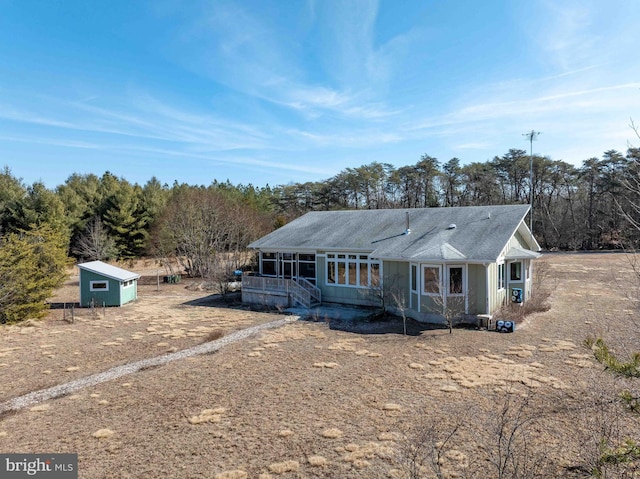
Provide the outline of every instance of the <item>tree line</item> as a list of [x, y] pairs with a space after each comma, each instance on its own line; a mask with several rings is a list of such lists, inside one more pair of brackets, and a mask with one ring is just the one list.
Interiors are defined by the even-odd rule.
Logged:
[[[214, 181], [207, 186], [179, 183], [163, 184], [154, 176], [142, 186], [106, 171], [102, 176], [74, 173], [62, 184], [50, 190], [40, 181], [27, 186], [6, 167], [0, 171], [0, 321], [12, 321], [22, 316], [36, 314], [42, 298], [36, 295], [34, 301], [18, 297], [26, 291], [45, 291], [43, 298], [65, 278], [62, 272], [70, 261], [135, 259], [144, 256], [154, 256], [169, 268], [177, 263], [189, 274], [218, 282], [223, 287], [234, 270], [246, 263], [244, 254], [250, 242], [307, 212], [319, 210], [442, 207], [526, 203], [533, 198], [533, 230], [544, 249], [575, 250], [637, 248], [640, 244], [637, 213], [640, 202], [640, 190], [633, 187], [640, 177], [640, 148], [629, 148], [625, 154], [610, 149], [600, 158], [588, 158], [580, 167], [541, 156], [530, 157], [524, 150], [513, 149], [488, 161], [463, 164], [457, 157], [444, 162], [424, 154], [417, 163], [401, 167], [375, 162], [355, 168], [348, 168], [323, 181], [260, 187]], [[17, 311], [10, 308], [16, 304], [32, 304]], [[532, 159], [533, 182], [529, 180]]]
[[287, 220], [314, 210], [439, 207], [529, 203], [531, 194], [533, 201], [533, 231], [543, 248], [551, 250], [577, 250], [608, 249], [637, 246], [640, 236], [637, 230], [630, 227], [630, 219], [621, 212], [630, 211], [639, 199], [637, 193], [625, 183], [631, 178], [638, 178], [640, 166], [640, 148], [631, 148], [624, 154], [610, 149], [600, 158], [588, 158], [579, 168], [563, 161], [535, 155], [532, 159], [533, 182], [530, 181], [530, 157], [525, 150], [513, 149], [486, 162], [475, 162], [463, 165], [457, 157], [443, 162], [424, 154], [416, 164], [396, 168], [389, 164], [375, 162], [355, 168], [347, 168], [326, 181], [289, 184], [274, 189], [272, 200], [280, 214], [285, 215]]
[[169, 268], [178, 261], [189, 274], [227, 285], [226, 279], [242, 264], [241, 256], [249, 242], [273, 230], [273, 211], [265, 189], [214, 182], [206, 187], [174, 183], [171, 187], [152, 178], [142, 186], [131, 183], [108, 172], [101, 176], [73, 174], [61, 185], [52, 190], [48, 189], [39, 181], [27, 186], [6, 167], [0, 173], [0, 322], [14, 322], [43, 314], [46, 307], [44, 300], [66, 279], [66, 267], [74, 261], [109, 260], [126, 260], [152, 255]]

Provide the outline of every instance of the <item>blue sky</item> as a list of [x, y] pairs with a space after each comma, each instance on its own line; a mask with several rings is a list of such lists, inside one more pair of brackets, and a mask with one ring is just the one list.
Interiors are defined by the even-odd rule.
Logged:
[[640, 123], [639, 2], [631, 0], [456, 0], [362, 1], [358, 0], [154, 1], [0, 0], [0, 162], [28, 184], [41, 179], [50, 188], [62, 183], [73, 173], [112, 173], [143, 185], [152, 175], [167, 183], [208, 184], [215, 179], [259, 186], [323, 180], [345, 169], [377, 161], [399, 166], [416, 163], [424, 153], [443, 161], [458, 157], [463, 164], [490, 159], [513, 148], [530, 148], [522, 134], [533, 129], [541, 132], [533, 152], [577, 165], [612, 148], [624, 152], [635, 137], [629, 127], [632, 116]]

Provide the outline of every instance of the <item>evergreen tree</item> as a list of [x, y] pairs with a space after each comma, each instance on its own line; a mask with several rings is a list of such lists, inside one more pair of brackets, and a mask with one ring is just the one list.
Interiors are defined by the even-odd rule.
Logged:
[[68, 231], [67, 225], [65, 220], [64, 205], [58, 196], [53, 192], [49, 190], [40, 182], [36, 182], [27, 188], [25, 194], [18, 198], [14, 198], [9, 204], [8, 207], [10, 214], [10, 218], [7, 223], [7, 231], [16, 232], [29, 229], [34, 226], [38, 226], [46, 224], [66, 235]]
[[7, 228], [12, 221], [11, 209], [10, 207], [17, 201], [25, 195], [26, 189], [20, 180], [13, 176], [9, 168], [6, 165], [0, 173], [0, 234], [6, 232]]
[[96, 175], [90, 174], [86, 175], [72, 174], [64, 183], [56, 188], [56, 192], [64, 206], [65, 217], [71, 234], [71, 247], [74, 248], [76, 240], [83, 232], [92, 218], [99, 214], [103, 199], [101, 192], [99, 190], [100, 184], [100, 180]]
[[67, 276], [65, 269], [67, 262], [67, 237], [59, 231], [46, 224], [28, 231], [8, 234], [0, 239], [0, 323], [11, 323], [42, 316], [47, 308], [45, 301], [55, 289], [61, 286]]
[[134, 187], [124, 181], [117, 190], [108, 197], [105, 203], [105, 210], [103, 216], [103, 221], [115, 243], [118, 253], [118, 257], [127, 259], [140, 256], [146, 245], [148, 234], [147, 227], [148, 223], [140, 204], [140, 187]]

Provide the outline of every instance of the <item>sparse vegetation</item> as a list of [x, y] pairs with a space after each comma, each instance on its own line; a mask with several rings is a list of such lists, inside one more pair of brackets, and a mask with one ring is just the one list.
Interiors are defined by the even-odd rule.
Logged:
[[519, 322], [531, 314], [545, 312], [551, 308], [550, 299], [553, 292], [558, 287], [558, 279], [552, 275], [549, 260], [542, 258], [534, 262], [532, 285], [532, 295], [523, 303], [513, 303], [508, 300], [494, 315], [494, 320], [504, 319]]
[[[555, 477], [625, 479], [638, 477], [638, 462], [632, 441], [640, 427], [632, 378], [607, 373], [590, 351], [579, 349], [587, 330], [595, 337], [628, 338], [635, 329], [623, 303], [624, 291], [608, 288], [611, 271], [625, 263], [624, 255], [550, 255], [550, 274], [560, 280], [549, 311], [536, 315], [533, 323], [508, 335], [461, 329], [451, 336], [443, 329], [425, 329], [414, 335], [352, 333], [333, 329], [323, 322], [296, 322], [225, 347], [213, 355], [196, 356], [144, 371], [45, 403], [50, 409], [40, 412], [23, 410], [0, 416], [0, 448], [41, 449], [60, 444], [84, 456], [81, 475], [88, 478], [103, 477], [106, 468], [117, 473], [125, 462], [128, 474], [147, 478], [204, 474], [213, 477], [246, 477], [407, 478], [407, 467], [400, 465], [421, 429], [427, 438], [419, 442], [423, 459], [415, 477], [454, 479]], [[50, 310], [48, 320], [33, 327], [1, 327], [0, 373], [17, 380], [0, 383], [1, 400], [104, 370], [113, 365], [203, 343], [214, 330], [228, 332], [273, 319], [273, 315], [223, 307], [225, 303], [199, 300], [209, 293], [185, 288], [193, 279], [180, 284], [163, 284], [158, 294], [155, 281], [141, 282], [139, 301], [95, 321], [80, 309], [73, 324], [62, 321], [63, 310]], [[61, 302], [78, 291], [73, 277], [55, 299]], [[598, 324], [585, 310], [592, 309], [609, 315]], [[609, 349], [622, 363], [627, 361], [625, 348]], [[91, 435], [104, 427], [115, 433], [99, 440]], [[297, 462], [297, 469], [279, 473], [289, 461]], [[149, 263], [147, 272], [155, 278], [155, 266]]]

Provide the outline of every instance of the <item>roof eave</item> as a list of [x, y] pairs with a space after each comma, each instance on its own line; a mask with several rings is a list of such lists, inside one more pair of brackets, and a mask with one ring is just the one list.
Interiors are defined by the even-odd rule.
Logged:
[[81, 265], [77, 265], [79, 269], [103, 276], [110, 279], [118, 281], [127, 281], [135, 279], [139, 279], [141, 276], [140, 274], [134, 273], [128, 276], [119, 277], [111, 275], [95, 269]]
[[418, 257], [420, 258], [412, 257], [404, 257], [382, 256], [372, 256], [372, 259], [375, 259], [385, 261], [392, 261], [418, 263], [456, 263], [483, 264], [496, 262], [498, 259], [470, 259], [466, 258], [452, 259], [448, 259], [429, 257]]

